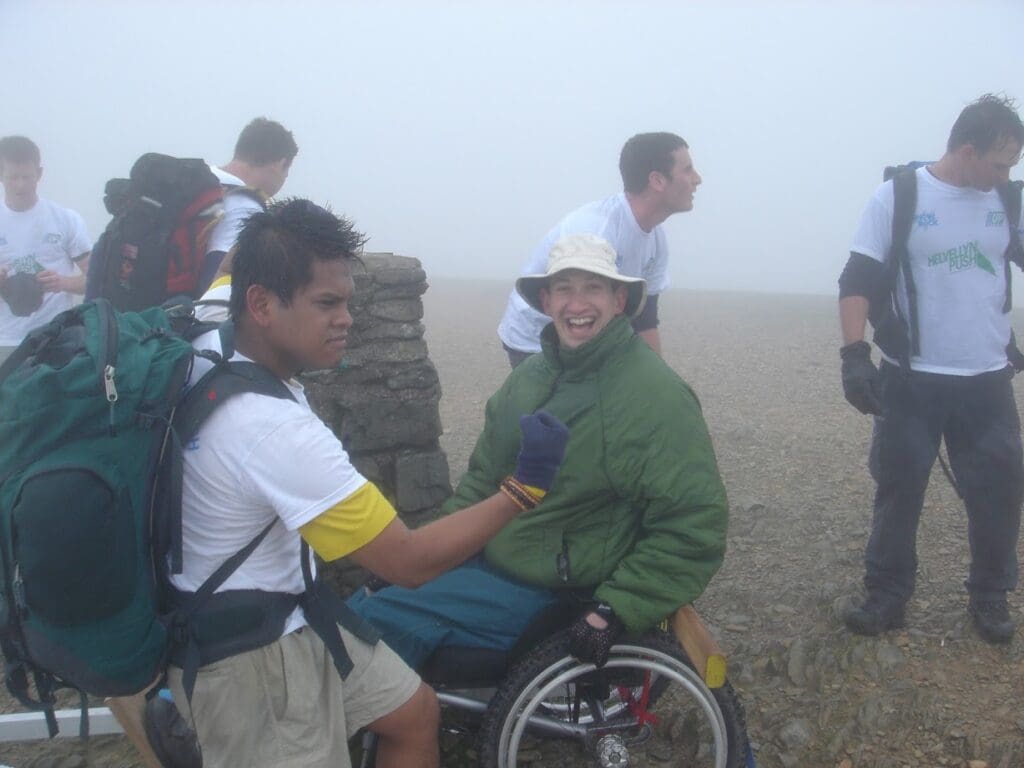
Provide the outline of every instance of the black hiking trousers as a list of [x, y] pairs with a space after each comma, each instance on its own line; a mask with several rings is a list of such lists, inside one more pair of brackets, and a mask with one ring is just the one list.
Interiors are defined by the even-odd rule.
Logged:
[[1012, 368], [967, 377], [902, 370], [883, 360], [880, 370], [882, 415], [876, 416], [868, 466], [877, 485], [871, 534], [865, 553], [865, 587], [905, 603], [914, 590], [917, 563], [916, 536], [925, 492], [941, 441], [945, 439], [950, 465], [966, 506], [971, 560], [966, 586], [971, 596], [980, 600], [1001, 599], [1016, 586], [1018, 576], [1017, 549], [1024, 484], [1020, 423], [1011, 385]]

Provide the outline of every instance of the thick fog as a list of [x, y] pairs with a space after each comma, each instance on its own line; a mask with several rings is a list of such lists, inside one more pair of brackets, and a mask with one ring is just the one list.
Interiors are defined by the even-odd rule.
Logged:
[[264, 2], [257, 0], [0, 0], [0, 134], [28, 134], [42, 147], [44, 171], [42, 194], [83, 213], [94, 238], [108, 221], [101, 202], [104, 180], [126, 174], [137, 155], [150, 150], [226, 163], [241, 126], [259, 114], [278, 120], [293, 131], [301, 150], [282, 194], [308, 196], [352, 217], [371, 238], [368, 248], [419, 257], [431, 276], [513, 280], [531, 247], [569, 209], [620, 189], [616, 158], [624, 140], [638, 131], [667, 130], [684, 136], [703, 180], [692, 211], [668, 220], [673, 287], [832, 293], [857, 218], [886, 164], [939, 157], [958, 110], [984, 92], [1003, 92], [1024, 100], [1024, 3], [1014, 0], [678, 2], [577, 0], [477, 2]]

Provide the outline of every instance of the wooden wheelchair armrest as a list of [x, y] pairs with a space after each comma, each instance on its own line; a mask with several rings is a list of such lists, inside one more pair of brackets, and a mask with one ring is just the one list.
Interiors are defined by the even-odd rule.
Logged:
[[724, 652], [708, 631], [692, 604], [688, 604], [679, 608], [670, 619], [671, 630], [707, 686], [712, 689], [723, 687], [726, 681], [727, 664]]

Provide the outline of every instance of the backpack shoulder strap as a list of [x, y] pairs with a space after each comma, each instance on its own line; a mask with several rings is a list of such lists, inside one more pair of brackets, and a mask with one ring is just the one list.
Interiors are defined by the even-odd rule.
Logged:
[[1010, 181], [1006, 185], [1002, 185], [997, 188], [1004, 211], [1008, 228], [1009, 239], [1007, 248], [1004, 254], [1004, 273], [1006, 290], [1003, 308], [1004, 313], [1010, 312], [1012, 305], [1012, 277], [1009, 263], [1014, 262], [1024, 270], [1024, 253], [1018, 228], [1020, 223], [1022, 190], [1024, 182], [1018, 181]]
[[1022, 202], [1022, 191], [1024, 191], [1024, 181], [1012, 180], [1007, 184], [998, 188], [999, 194], [1006, 215], [1010, 240], [1008, 256], [1024, 270], [1024, 251], [1022, 247], [1019, 229], [1021, 224]]
[[253, 186], [245, 185], [243, 186], [228, 186], [224, 188], [224, 196], [227, 197], [234, 195], [240, 195], [251, 199], [260, 204], [262, 208], [266, 209], [269, 197], [261, 190]]
[[912, 226], [917, 200], [917, 189], [916, 170], [911, 168], [903, 168], [892, 176], [894, 199], [892, 225], [892, 234], [891, 253], [902, 251], [906, 250]]
[[296, 400], [292, 393], [278, 377], [262, 366], [250, 362], [225, 360], [219, 355], [212, 355], [216, 358], [212, 369], [201, 377], [183, 396], [175, 409], [171, 434], [172, 445], [165, 469], [167, 479], [164, 510], [165, 524], [159, 528], [166, 532], [167, 540], [165, 546], [170, 558], [171, 573], [181, 573], [182, 564], [181, 503], [183, 467], [182, 447], [192, 441], [201, 426], [213, 411], [235, 395], [251, 392], [281, 399]]
[[909, 370], [909, 359], [912, 354], [919, 354], [920, 345], [918, 333], [916, 287], [912, 275], [908, 245], [917, 205], [917, 167], [912, 165], [899, 168], [892, 176], [894, 202], [891, 233], [891, 243], [885, 270], [887, 290], [893, 306], [898, 308], [899, 304], [896, 294], [898, 275], [902, 270], [907, 297], [908, 315], [906, 325], [909, 332], [907, 350], [900, 362], [904, 369]]

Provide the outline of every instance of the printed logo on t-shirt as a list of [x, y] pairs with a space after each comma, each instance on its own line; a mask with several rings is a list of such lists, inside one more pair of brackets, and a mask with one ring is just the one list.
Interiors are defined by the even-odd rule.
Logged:
[[925, 229], [931, 226], [937, 226], [939, 223], [938, 219], [934, 211], [924, 211], [914, 217], [918, 227]]
[[62, 239], [61, 233], [48, 233], [44, 235], [43, 241], [45, 244], [56, 245], [60, 243]]
[[980, 269], [995, 276], [995, 267], [979, 248], [976, 240], [974, 240], [928, 257], [928, 267], [947, 265], [950, 273], [964, 271], [976, 266]]
[[987, 212], [985, 227], [1000, 227], [1005, 226], [1006, 222], [1005, 212], [1001, 210], [993, 210]]
[[43, 266], [36, 260], [34, 253], [14, 259], [10, 262], [10, 266], [8, 270], [11, 274], [25, 272], [23, 273], [35, 274], [44, 270]]

